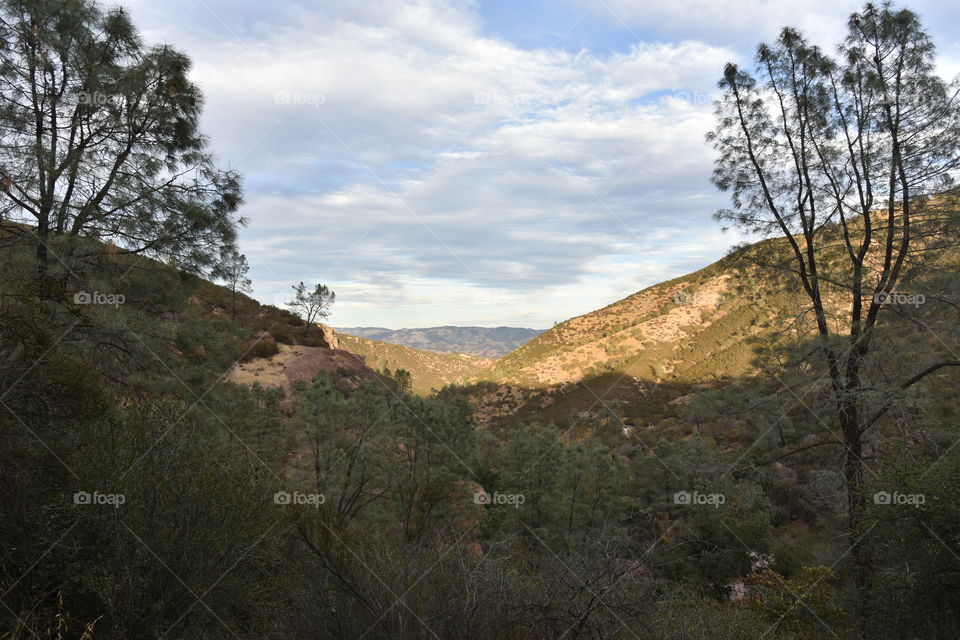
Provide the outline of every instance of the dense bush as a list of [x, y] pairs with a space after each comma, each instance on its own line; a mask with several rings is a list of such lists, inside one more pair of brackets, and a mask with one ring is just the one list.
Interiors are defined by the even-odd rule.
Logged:
[[245, 355], [244, 354], [243, 360], [247, 361], [256, 358], [268, 358], [279, 353], [279, 345], [274, 341], [259, 340], [250, 347]]

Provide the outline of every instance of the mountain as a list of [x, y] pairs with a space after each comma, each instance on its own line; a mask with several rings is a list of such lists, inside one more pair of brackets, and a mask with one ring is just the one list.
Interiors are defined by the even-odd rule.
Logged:
[[[762, 274], [742, 256], [729, 256], [691, 274], [653, 285], [599, 310], [567, 320], [546, 331], [497, 361], [471, 379], [481, 422], [531, 413], [536, 419], [561, 421], [610, 407], [622, 408], [626, 416], [646, 419], [664, 412], [664, 404], [688, 393], [695, 385], [705, 385], [752, 373], [755, 343], [786, 328], [788, 318], [795, 317], [804, 300], [783, 283]], [[768, 250], [776, 244], [768, 240], [763, 249]]]
[[[771, 351], [816, 333], [809, 300], [789, 273], [792, 255], [785, 238], [773, 238], [746, 246], [696, 272], [646, 288], [608, 306], [560, 323], [498, 360], [468, 381], [481, 423], [506, 422], [518, 417], [531, 421], [562, 423], [573, 418], [588, 420], [611, 410], [642, 425], [677, 413], [693, 392], [759, 373], [757, 355], [766, 352], [763, 361], [788, 362], [792, 355]], [[822, 229], [823, 241], [832, 248], [821, 256], [825, 311], [837, 334], [843, 335], [842, 317], [849, 312], [849, 291], [834, 283], [848, 280], [840, 227]], [[954, 253], [946, 252], [925, 260], [910, 284], [914, 293], [925, 290], [927, 300], [944, 299], [956, 290], [950, 278], [960, 270]], [[905, 344], [913, 338], [907, 322], [895, 321], [898, 308], [893, 303], [883, 316], [884, 328]], [[923, 322], [947, 325], [954, 321], [931, 308]], [[918, 232], [913, 246], [937, 249], [940, 245]], [[916, 347], [927, 351], [946, 344], [928, 329], [933, 344]], [[918, 228], [937, 224], [935, 215], [918, 219]], [[876, 274], [883, 269], [879, 256], [867, 265]], [[909, 306], [910, 292], [897, 294], [908, 301]], [[854, 219], [851, 230], [863, 223]], [[930, 210], [940, 211], [937, 202]]]
[[341, 333], [388, 343], [444, 353], [463, 353], [484, 358], [498, 358], [509, 353], [540, 334], [542, 330], [501, 326], [493, 328], [481, 327], [468, 327], [442, 326], [440, 327], [401, 329], [395, 330], [376, 327], [355, 327], [338, 329]]
[[656, 382], [672, 379], [696, 382], [743, 373], [748, 368], [749, 352], [744, 343], [747, 336], [762, 328], [759, 318], [774, 301], [748, 294], [748, 290], [757, 289], [743, 270], [731, 269], [722, 261], [694, 273], [646, 288], [606, 307], [568, 320], [543, 333], [499, 360], [483, 377], [488, 380], [511, 381], [535, 388], [573, 382], [598, 372], [613, 371], [630, 374], [634, 378]]

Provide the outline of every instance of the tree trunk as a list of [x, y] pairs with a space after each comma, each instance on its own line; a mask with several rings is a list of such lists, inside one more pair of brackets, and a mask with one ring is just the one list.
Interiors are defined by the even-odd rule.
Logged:
[[40, 299], [48, 299], [52, 297], [52, 291], [50, 290], [48, 273], [49, 259], [48, 249], [49, 231], [49, 219], [39, 219], [37, 227], [36, 264]]
[[866, 501], [863, 479], [862, 438], [854, 400], [844, 399], [839, 402], [839, 415], [844, 436], [845, 448], [843, 468], [847, 490], [848, 530], [850, 537], [850, 552], [853, 563], [855, 582], [858, 594], [858, 624], [861, 636], [866, 639], [872, 637], [868, 624], [872, 598], [873, 569], [869, 546], [865, 543], [861, 523]]

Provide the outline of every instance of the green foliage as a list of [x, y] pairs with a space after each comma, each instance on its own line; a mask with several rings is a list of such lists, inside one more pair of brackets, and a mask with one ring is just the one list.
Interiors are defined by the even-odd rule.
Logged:
[[956, 497], [960, 491], [960, 457], [952, 446], [957, 434], [954, 428], [949, 442], [939, 446], [935, 442], [891, 443], [883, 451], [868, 489], [867, 515], [859, 534], [865, 537], [877, 575], [869, 607], [874, 629], [893, 637], [911, 634], [919, 637], [942, 638], [951, 636], [960, 625], [960, 565], [956, 550], [960, 535], [960, 509]]
[[[384, 369], [365, 383], [339, 369], [283, 388], [244, 387], [222, 382], [254, 334], [270, 332], [250, 350], [251, 357], [269, 357], [282, 345], [322, 346], [326, 339], [310, 328], [335, 298], [325, 287], [295, 287], [306, 318], [247, 298], [244, 256], [228, 251], [218, 272], [231, 287], [219, 287], [175, 268], [82, 237], [88, 226], [152, 238], [167, 220], [184, 240], [157, 237], [157, 249], [186, 268], [209, 264], [209, 249], [229, 240], [240, 189], [232, 176], [213, 171], [210, 199], [174, 196], [127, 208], [86, 207], [84, 197], [49, 210], [47, 240], [66, 262], [38, 275], [35, 243], [17, 240], [34, 229], [4, 223], [0, 235], [0, 583], [0, 637], [197, 638], [655, 638], [659, 639], [851, 637], [857, 604], [875, 638], [952, 638], [960, 626], [957, 481], [955, 378], [944, 376], [907, 390], [889, 382], [903, 361], [892, 347], [870, 356], [882, 365], [859, 407], [886, 413], [869, 430], [870, 489], [925, 498], [906, 505], [868, 502], [855, 531], [876, 570], [866, 598], [859, 598], [846, 556], [844, 484], [828, 439], [836, 427], [830, 393], [809, 358], [819, 348], [843, 345], [843, 336], [811, 345], [800, 331], [785, 349], [782, 320], [798, 308], [784, 281], [741, 266], [746, 258], [784, 258], [782, 241], [748, 247], [707, 269], [642, 292], [605, 310], [558, 325], [495, 365], [491, 372], [538, 384], [529, 367], [605, 336], [600, 361], [565, 361], [577, 384], [520, 399], [519, 411], [489, 428], [478, 425], [465, 394], [499, 391], [494, 380], [464, 389], [445, 384], [477, 373], [478, 360], [384, 347], [344, 335], [343, 344]], [[39, 18], [36, 30], [11, 17], [1, 29], [8, 44], [0, 91], [11, 91], [17, 65], [32, 64], [19, 46], [36, 38], [75, 66], [92, 89], [124, 91], [152, 78], [162, 90], [126, 111], [157, 114], [169, 126], [151, 139], [180, 162], [192, 159], [209, 168], [195, 125], [199, 101], [182, 53], [142, 49], [126, 15], [70, 2], [6, 2], [2, 10]], [[651, 339], [639, 325], [679, 308], [669, 297], [679, 286], [692, 291], [720, 275], [732, 275], [725, 307], [704, 312], [709, 326], [630, 352], [631, 340]], [[149, 150], [138, 146], [125, 187], [140, 193], [163, 172]], [[878, 330], [897, 346], [924, 353], [925, 340], [884, 314]], [[120, 109], [64, 102], [88, 115], [93, 126], [117, 125]], [[943, 293], [955, 284], [956, 260], [938, 255], [943, 274], [920, 281]], [[780, 363], [773, 381], [743, 375], [759, 342], [758, 364]], [[121, 294], [124, 304], [95, 306], [73, 298], [84, 290]], [[89, 45], [106, 57], [103, 76], [91, 72]], [[843, 275], [836, 253], [827, 252], [823, 274]], [[914, 318], [951, 322], [954, 316], [923, 308]], [[82, 159], [87, 175], [99, 175], [104, 155]], [[42, 187], [33, 174], [13, 177], [30, 194]], [[23, 116], [15, 110], [2, 115], [12, 127]], [[823, 231], [837, 245], [843, 238], [827, 225]], [[283, 495], [309, 497], [284, 504]], [[184, 91], [170, 96], [168, 81]]]
[[745, 583], [750, 592], [751, 604], [756, 613], [774, 628], [798, 640], [816, 640], [828, 634], [832, 637], [851, 639], [856, 638], [849, 613], [839, 606], [836, 588], [839, 578], [831, 569], [822, 566], [802, 568], [795, 577], [788, 579], [776, 572], [768, 569], [748, 576]]
[[0, 4], [0, 42], [0, 93], [6, 106], [0, 114], [5, 139], [0, 151], [4, 175], [0, 210], [4, 219], [31, 223], [36, 244], [36, 269], [43, 288], [54, 286], [48, 267], [77, 269], [71, 262], [84, 257], [80, 243], [56, 247], [57, 237], [109, 239], [125, 250], [167, 257], [186, 270], [201, 270], [213, 264], [216, 248], [234, 245], [238, 220], [235, 214], [242, 200], [239, 175], [216, 168], [199, 124], [203, 99], [199, 88], [189, 78], [191, 59], [170, 45], [147, 47], [127, 14], [118, 8], [105, 10], [90, 0], [6, 0]]
[[268, 358], [279, 353], [279, 347], [277, 343], [273, 341], [268, 341], [260, 340], [255, 343], [247, 352], [242, 360], [249, 360], [255, 358]]

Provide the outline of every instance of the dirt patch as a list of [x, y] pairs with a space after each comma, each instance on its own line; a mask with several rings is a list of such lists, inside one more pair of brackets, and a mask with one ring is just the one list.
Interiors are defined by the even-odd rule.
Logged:
[[226, 378], [227, 381], [250, 386], [256, 383], [266, 387], [282, 388], [285, 392], [297, 380], [312, 378], [319, 371], [336, 372], [345, 377], [354, 378], [358, 381], [373, 379], [375, 374], [358, 355], [343, 350], [318, 347], [292, 346], [280, 344], [278, 353], [268, 358], [259, 358], [235, 365]]
[[310, 379], [319, 371], [337, 372], [344, 376], [367, 380], [375, 378], [375, 373], [367, 367], [360, 356], [341, 349], [332, 349], [314, 348], [291, 359], [286, 365], [284, 374], [291, 384], [302, 379]]

